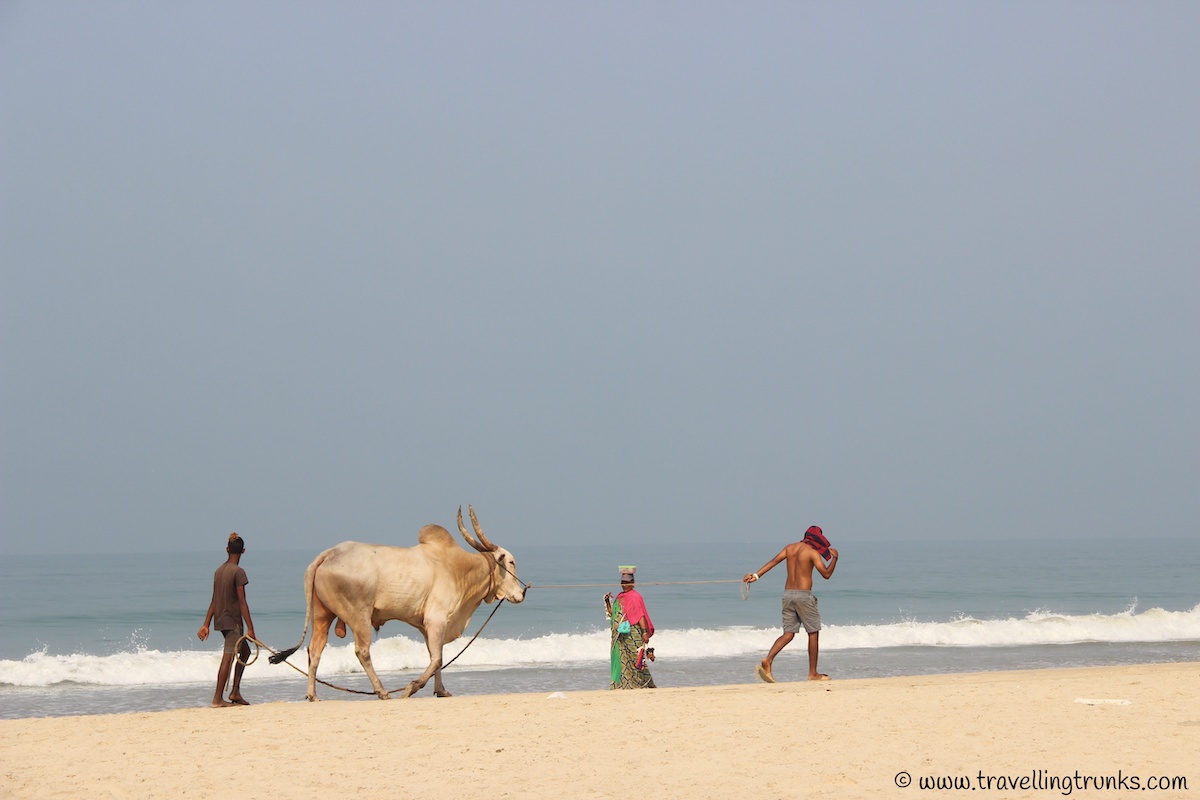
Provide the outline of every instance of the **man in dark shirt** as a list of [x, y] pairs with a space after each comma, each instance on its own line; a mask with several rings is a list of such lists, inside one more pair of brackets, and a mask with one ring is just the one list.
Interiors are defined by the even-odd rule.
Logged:
[[[227, 548], [227, 561], [218, 568], [214, 575], [212, 599], [204, 622], [197, 635], [202, 642], [208, 638], [210, 624], [224, 635], [224, 650], [218, 673], [217, 684], [212, 703], [212, 707], [226, 707], [234, 705], [249, 705], [240, 693], [240, 683], [245, 664], [251, 653], [248, 641], [242, 639], [244, 631], [251, 638], [256, 638], [245, 591], [248, 578], [244, 570], [238, 565], [245, 550], [244, 540], [233, 532], [229, 538]], [[228, 702], [224, 698], [224, 690], [232, 668], [233, 682]], [[234, 655], [240, 656], [234, 668]], [[237, 645], [241, 641], [240, 653]]]

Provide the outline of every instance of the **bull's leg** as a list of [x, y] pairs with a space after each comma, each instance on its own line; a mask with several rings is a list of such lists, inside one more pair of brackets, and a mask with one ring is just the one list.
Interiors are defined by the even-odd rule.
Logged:
[[354, 649], [357, 657], [364, 669], [378, 697], [385, 700], [389, 698], [389, 694], [384, 688], [373, 667], [370, 652], [370, 647], [372, 639], [372, 627], [369, 618], [352, 620], [348, 623], [354, 638]]
[[308, 650], [309, 667], [308, 672], [308, 683], [306, 697], [309, 701], [314, 702], [318, 701], [315, 688], [317, 670], [323, 650], [327, 643], [330, 626], [334, 619], [334, 615], [314, 595], [313, 600], [313, 631]]
[[408, 697], [425, 686], [432, 676], [435, 680], [435, 695], [440, 696], [450, 696], [441, 683], [442, 654], [444, 634], [444, 625], [430, 625], [423, 630], [430, 658], [430, 663], [422, 675], [408, 685], [404, 691], [402, 697]]
[[437, 639], [436, 643], [432, 638], [426, 640], [432, 662], [436, 661], [437, 667], [433, 675], [435, 696], [442, 697], [448, 697], [452, 694], [445, 688], [442, 682], [443, 653], [445, 641], [445, 628], [439, 628], [437, 632]]
[[437, 660], [439, 665], [434, 674], [434, 690], [435, 696], [442, 697], [448, 697], [452, 696], [450, 692], [446, 690], [442, 682], [442, 657], [440, 651]]

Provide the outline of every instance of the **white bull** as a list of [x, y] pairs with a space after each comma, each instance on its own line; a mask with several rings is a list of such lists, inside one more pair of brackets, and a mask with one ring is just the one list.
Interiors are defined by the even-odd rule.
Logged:
[[517, 604], [524, 600], [525, 587], [517, 577], [513, 555], [486, 539], [472, 508], [470, 516], [478, 541], [465, 530], [460, 507], [457, 520], [462, 536], [478, 553], [469, 553], [457, 545], [445, 527], [427, 524], [419, 531], [417, 547], [401, 547], [344, 542], [319, 554], [304, 573], [307, 610], [305, 629], [298, 646], [270, 657], [277, 664], [303, 646], [310, 624], [314, 633], [308, 648], [309, 658], [307, 700], [316, 701], [316, 672], [332, 625], [338, 618], [353, 631], [355, 653], [380, 699], [389, 697], [374, 669], [370, 655], [372, 632], [388, 620], [402, 620], [420, 631], [426, 642], [431, 662], [420, 677], [408, 684], [401, 696], [407, 698], [433, 678], [436, 696], [449, 696], [442, 683], [443, 645], [459, 637], [481, 602], [492, 603], [501, 598]]

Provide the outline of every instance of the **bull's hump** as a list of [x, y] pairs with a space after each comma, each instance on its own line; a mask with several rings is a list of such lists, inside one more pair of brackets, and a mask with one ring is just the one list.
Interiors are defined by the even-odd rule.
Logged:
[[433, 524], [429, 524], [421, 528], [418, 534], [418, 539], [421, 544], [442, 547], [455, 547], [455, 543], [453, 538], [447, 529], [439, 525]]

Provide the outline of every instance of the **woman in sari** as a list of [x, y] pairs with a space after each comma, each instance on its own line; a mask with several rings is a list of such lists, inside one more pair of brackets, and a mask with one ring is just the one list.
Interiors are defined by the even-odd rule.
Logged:
[[611, 593], [605, 595], [604, 600], [611, 626], [611, 689], [657, 688], [647, 668], [647, 662], [653, 659], [653, 651], [647, 645], [655, 630], [641, 595], [634, 587], [634, 577], [635, 567], [621, 567], [621, 593], [614, 598]]

